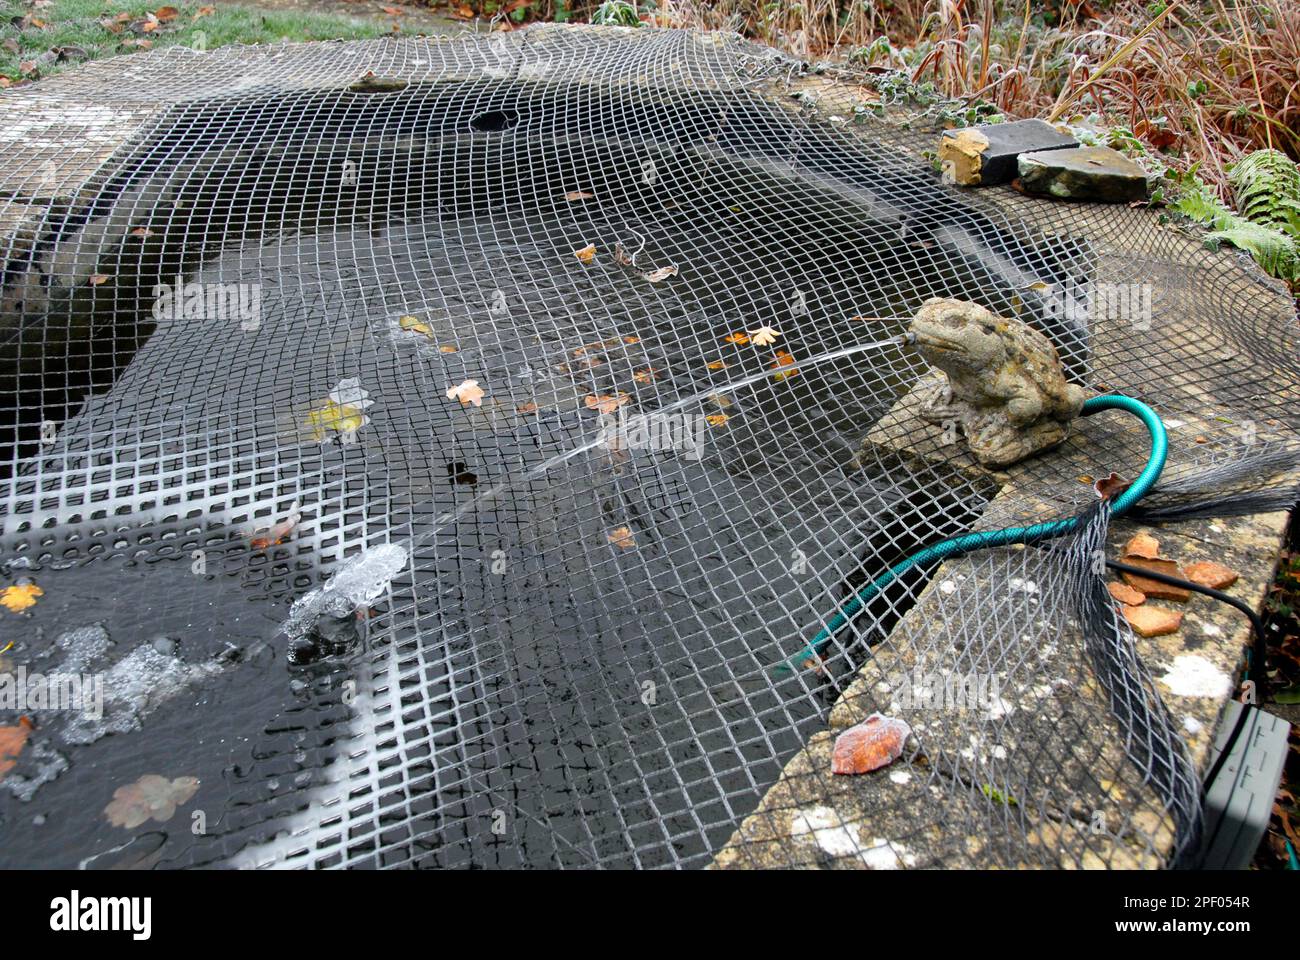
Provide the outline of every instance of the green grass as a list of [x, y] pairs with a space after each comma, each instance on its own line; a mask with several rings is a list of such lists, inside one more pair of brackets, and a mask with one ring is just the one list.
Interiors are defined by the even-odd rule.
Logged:
[[[267, 43], [282, 40], [360, 39], [390, 35], [391, 28], [379, 23], [339, 15], [258, 10], [223, 2], [140, 2], [136, 0], [56, 0], [50, 7], [34, 10], [23, 3], [0, 0], [0, 42], [17, 41], [16, 53], [10, 44], [0, 49], [0, 74], [15, 81], [22, 77], [20, 63], [36, 60], [42, 78], [73, 68], [83, 62], [137, 51], [123, 42], [146, 38], [154, 49], [177, 45], [212, 48], [237, 43]], [[161, 22], [158, 30], [146, 34], [133, 31], [129, 22], [119, 34], [114, 34], [100, 22], [128, 12], [134, 22], [169, 4], [181, 12], [175, 19]], [[42, 56], [61, 46], [85, 51], [86, 56], [55, 63], [40, 62]], [[43, 28], [14, 26], [10, 18], [33, 15], [48, 25]], [[211, 14], [196, 18], [199, 8], [207, 6], [215, 8]]]

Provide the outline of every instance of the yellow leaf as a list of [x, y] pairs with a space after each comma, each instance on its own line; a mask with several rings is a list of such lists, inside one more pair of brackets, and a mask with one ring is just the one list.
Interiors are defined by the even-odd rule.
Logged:
[[440, 345], [438, 348], [439, 352], [446, 354], [455, 353], [457, 352], [457, 347], [449, 345]]
[[737, 344], [741, 345], [748, 344], [750, 340], [749, 335], [743, 332], [734, 332], [725, 337], [725, 342]]
[[341, 404], [327, 399], [321, 406], [310, 411], [307, 418], [307, 425], [312, 428], [313, 438], [320, 442], [326, 439], [330, 430], [340, 433], [352, 433], [364, 426], [365, 418], [360, 408], [351, 404]]
[[623, 549], [633, 549], [636, 545], [635, 536], [628, 526], [622, 526], [611, 531], [607, 536], [609, 542]]
[[707, 363], [707, 368], [710, 370], [717, 370], [724, 369], [726, 365], [725, 361], [718, 360]]
[[402, 315], [398, 321], [400, 329], [414, 332], [422, 334], [428, 338], [432, 338], [432, 330], [428, 324], [417, 317], [412, 315]]
[[476, 380], [466, 380], [461, 383], [448, 389], [445, 395], [450, 399], [458, 400], [464, 405], [482, 406], [482, 399], [485, 394]]
[[44, 591], [34, 583], [12, 585], [5, 588], [0, 594], [0, 604], [15, 613], [20, 612], [34, 606], [38, 597], [42, 596]]
[[711, 426], [715, 427], [725, 425], [729, 419], [729, 416], [725, 414], [711, 414], [706, 416], [706, 422]]
[[574, 252], [575, 257], [582, 263], [587, 264], [593, 261], [597, 251], [594, 243], [590, 243]]
[[765, 325], [757, 330], [748, 332], [752, 342], [755, 346], [764, 346], [771, 345], [780, 336], [780, 332], [769, 326]]

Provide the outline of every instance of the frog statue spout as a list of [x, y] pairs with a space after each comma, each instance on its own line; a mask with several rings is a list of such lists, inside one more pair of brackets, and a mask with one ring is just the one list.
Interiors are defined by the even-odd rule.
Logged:
[[1018, 320], [999, 317], [976, 303], [939, 298], [926, 301], [909, 326], [913, 341], [927, 361], [944, 373], [939, 382], [923, 386], [921, 417], [931, 422], [955, 422], [960, 424], [972, 454], [986, 468], [1000, 470], [1061, 443], [1068, 435], [1071, 420], [1078, 416], [1087, 394], [1082, 387], [1066, 382], [1056, 350], [1048, 337]]

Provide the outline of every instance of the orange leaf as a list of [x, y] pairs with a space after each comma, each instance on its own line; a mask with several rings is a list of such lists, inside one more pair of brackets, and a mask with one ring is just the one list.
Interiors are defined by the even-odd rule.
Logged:
[[1155, 560], [1159, 558], [1159, 541], [1146, 532], [1140, 532], [1131, 538], [1125, 546], [1123, 552], [1124, 558], [1133, 557]]
[[99, 274], [94, 274], [89, 277], [88, 282], [93, 286], [101, 285], [109, 279], [107, 275]]
[[482, 399], [485, 394], [476, 380], [466, 380], [461, 383], [448, 389], [446, 393], [447, 398], [458, 400], [464, 405], [482, 406]]
[[741, 332], [734, 332], [725, 337], [725, 342], [743, 345], [749, 343], [750, 339], [747, 333]]
[[707, 368], [710, 370], [719, 370], [725, 368], [726, 364], [724, 361], [718, 360], [707, 363]]
[[565, 199], [570, 202], [580, 201], [592, 198], [594, 194], [578, 190], [570, 191], [565, 194]]
[[537, 411], [539, 409], [539, 405], [534, 402], [526, 402], [516, 408], [518, 413], [525, 414]]
[[25, 745], [31, 730], [34, 729], [34, 724], [28, 717], [24, 716], [19, 719], [17, 727], [0, 727], [0, 777], [4, 776], [16, 763], [18, 757]]
[[615, 396], [601, 395], [588, 395], [585, 399], [585, 404], [588, 409], [595, 409], [604, 414], [610, 414], [626, 403], [630, 398], [626, 393], [620, 393]]
[[866, 720], [846, 730], [838, 736], [834, 744], [832, 758], [832, 773], [848, 775], [866, 773], [878, 769], [891, 763], [902, 755], [906, 739], [912, 733], [909, 725], [901, 720], [874, 714]]
[[715, 427], [724, 425], [729, 419], [728, 415], [724, 414], [712, 414], [710, 415], [706, 415], [706, 422], [711, 426]]
[[173, 19], [179, 16], [180, 11], [174, 6], [164, 6], [153, 12], [156, 19], [160, 21], [165, 21]]
[[581, 262], [585, 264], [591, 263], [596, 255], [597, 249], [594, 243], [590, 243], [574, 252], [575, 257]]
[[623, 549], [633, 549], [636, 545], [635, 536], [629, 527], [623, 526], [612, 530], [607, 536], [607, 540], [611, 543]]
[[[792, 355], [787, 352], [782, 350], [778, 350], [775, 356], [776, 362], [770, 365], [774, 369], [793, 365], [795, 361]], [[776, 374], [773, 379], [778, 380], [782, 380], [797, 375], [799, 371], [796, 369], [793, 369]]]
[[657, 373], [656, 369], [652, 367], [645, 368], [647, 369], [634, 371], [633, 377], [636, 382], [643, 384], [651, 384], [657, 377]]

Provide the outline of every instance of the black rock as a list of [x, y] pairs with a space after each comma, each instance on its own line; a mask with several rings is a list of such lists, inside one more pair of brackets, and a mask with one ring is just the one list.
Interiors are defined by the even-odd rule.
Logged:
[[1056, 150], [1077, 147], [1078, 141], [1042, 120], [1030, 119], [1005, 123], [991, 124], [945, 131], [942, 136], [939, 153], [945, 179], [960, 185], [990, 185], [1010, 182], [1018, 173], [1017, 161], [1020, 155], [1028, 152]]

